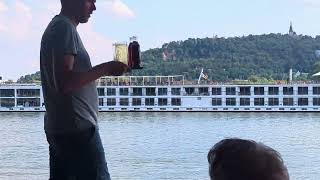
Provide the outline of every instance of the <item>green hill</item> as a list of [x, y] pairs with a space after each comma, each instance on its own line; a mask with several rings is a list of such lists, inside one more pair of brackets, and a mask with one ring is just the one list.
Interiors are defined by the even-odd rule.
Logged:
[[294, 72], [300, 71], [306, 73], [311, 73], [315, 72], [314, 65], [318, 59], [316, 54], [316, 50], [320, 50], [320, 36], [315, 38], [308, 36], [298, 36], [292, 37], [288, 35], [274, 34], [266, 35], [251, 35], [242, 37], [224, 38], [218, 38], [190, 39], [183, 41], [171, 42], [163, 45], [162, 48], [152, 49], [145, 51], [142, 56], [145, 68], [141, 71], [135, 71], [134, 75], [166, 75], [181, 74], [186, 75], [188, 79], [196, 79], [202, 67], [211, 79], [220, 81], [236, 79], [247, 79], [252, 76], [262, 77], [271, 79], [287, 79], [289, 70], [292, 67]]
[[[144, 65], [144, 70], [135, 70], [129, 75], [185, 75], [187, 79], [193, 80], [197, 79], [202, 67], [211, 80], [220, 81], [239, 79], [261, 78], [283, 80], [287, 80], [289, 69], [292, 68], [294, 72], [299, 72], [311, 74], [320, 70], [320, 66], [319, 59], [316, 53], [320, 48], [320, 35], [314, 38], [309, 36], [293, 36], [278, 34], [270, 34], [266, 35], [252, 35], [240, 37], [225, 38], [223, 37], [189, 39], [184, 41], [179, 41], [167, 43], [160, 48], [151, 49], [141, 53]], [[35, 80], [40, 80], [39, 75], [39, 71], [36, 74], [24, 76], [19, 79], [20, 82], [29, 82]]]

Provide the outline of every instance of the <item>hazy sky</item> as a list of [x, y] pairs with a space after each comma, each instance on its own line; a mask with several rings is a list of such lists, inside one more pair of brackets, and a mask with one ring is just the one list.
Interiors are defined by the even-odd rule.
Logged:
[[[97, 0], [97, 9], [88, 23], [78, 27], [82, 39], [91, 57], [93, 65], [106, 61], [112, 60], [112, 42], [127, 41], [130, 36], [137, 35], [143, 50], [160, 46], [165, 42], [180, 40], [184, 40], [190, 37], [211, 37], [215, 35], [228, 37], [252, 34], [287, 33], [289, 28], [290, 21], [293, 22], [294, 29], [297, 33], [314, 36], [320, 33], [320, 0]], [[33, 73], [39, 70], [39, 55], [40, 39], [45, 28], [54, 15], [59, 13], [60, 7], [60, 0], [0, 0], [0, 74], [6, 79], [11, 79], [15, 80], [22, 75]]]

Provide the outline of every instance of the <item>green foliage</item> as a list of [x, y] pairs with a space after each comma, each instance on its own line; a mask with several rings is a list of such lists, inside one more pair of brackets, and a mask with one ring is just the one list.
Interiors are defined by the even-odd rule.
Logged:
[[30, 75], [26, 75], [21, 77], [16, 81], [19, 83], [39, 83], [41, 80], [40, 75], [40, 71], [39, 71], [35, 73]]
[[314, 63], [313, 68], [312, 74], [314, 74], [320, 72], [320, 61], [318, 61]]
[[[145, 69], [131, 72], [131, 75], [186, 75], [186, 79], [195, 80], [199, 75], [201, 68], [203, 68], [211, 80], [220, 81], [224, 81], [238, 79], [247, 79], [252, 76], [257, 76], [262, 78], [271, 79], [284, 80], [288, 79], [288, 72], [291, 67], [295, 73], [298, 71], [306, 73], [310, 73], [315, 70], [313, 67], [317, 59], [315, 51], [320, 49], [320, 37], [313, 38], [309, 36], [290, 37], [289, 35], [275, 34], [270, 34], [266, 35], [251, 35], [242, 37], [224, 38], [218, 38], [190, 39], [183, 41], [171, 42], [163, 45], [162, 48], [153, 49], [143, 52], [142, 57]], [[167, 54], [167, 59], [165, 62], [162, 55], [165, 51]]]
[[[194, 39], [190, 38], [184, 41], [177, 41], [164, 44], [161, 48], [150, 49], [142, 53], [142, 57], [144, 68], [143, 70], [134, 70], [126, 75], [141, 75], [145, 76], [164, 75], [183, 75], [189, 80], [193, 80], [197, 79], [202, 68], [204, 68], [204, 72], [208, 75], [210, 80], [217, 81], [245, 80], [249, 79], [256, 82], [261, 82], [277, 80], [288, 80], [289, 69], [292, 68], [294, 72], [299, 72], [312, 74], [320, 71], [320, 62], [316, 55], [315, 51], [320, 49], [320, 35], [314, 38], [309, 36], [302, 36], [292, 37], [288, 35], [276, 34], [268, 34], [266, 35], [252, 35], [240, 37], [227, 38], [221, 37]], [[40, 81], [40, 72], [19, 78], [19, 82], [27, 83]], [[311, 75], [300, 77], [300, 79], [310, 79]], [[162, 58], [164, 53], [166, 54], [166, 59]]]

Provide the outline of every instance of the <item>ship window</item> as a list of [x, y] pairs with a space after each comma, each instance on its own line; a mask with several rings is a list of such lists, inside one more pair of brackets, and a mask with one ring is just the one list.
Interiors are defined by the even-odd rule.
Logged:
[[269, 98], [268, 100], [269, 106], [278, 106], [279, 104], [279, 98]]
[[152, 108], [147, 108], [148, 111], [152, 111], [154, 109]]
[[133, 88], [133, 96], [142, 96], [142, 88]]
[[179, 98], [172, 98], [171, 101], [171, 105], [174, 106], [181, 106], [181, 99]]
[[236, 106], [236, 98], [226, 98], [226, 105], [229, 106]]
[[200, 87], [199, 90], [199, 94], [202, 96], [209, 96], [209, 92], [208, 87]]
[[163, 96], [167, 95], [167, 88], [159, 88], [158, 90], [158, 94], [159, 96]]
[[252, 88], [248, 87], [240, 87], [240, 95], [243, 95], [247, 96], [251, 95], [250, 89]]
[[279, 108], [280, 111], [284, 111], [286, 109], [282, 108]]
[[103, 98], [99, 98], [99, 106], [104, 106], [104, 99]]
[[0, 97], [14, 97], [15, 96], [14, 91], [14, 89], [0, 89]]
[[264, 98], [255, 98], [254, 101], [254, 105], [257, 106], [264, 106]]
[[185, 88], [186, 95], [194, 95], [195, 88]]
[[120, 106], [128, 106], [129, 104], [129, 99], [127, 98], [120, 98]]
[[212, 98], [212, 106], [221, 106], [222, 104], [222, 99], [220, 98]]
[[172, 88], [171, 90], [171, 94], [174, 95], [181, 95], [181, 88]]
[[167, 106], [168, 102], [167, 98], [158, 98], [158, 105], [161, 106]]
[[298, 94], [301, 95], [308, 95], [308, 87], [298, 87]]
[[114, 88], [107, 88], [107, 96], [115, 96], [116, 94], [116, 89]]
[[132, 105], [135, 106], [141, 106], [141, 98], [133, 98], [132, 101]]
[[122, 111], [126, 111], [128, 109], [126, 108], [121, 108]]
[[145, 105], [148, 106], [154, 106], [155, 102], [154, 103], [154, 98], [146, 98], [145, 101]]
[[320, 106], [320, 98], [313, 98], [313, 105], [316, 106]]
[[146, 88], [146, 96], [156, 96], [156, 88]]
[[17, 89], [17, 97], [40, 97], [40, 89]]
[[283, 95], [293, 95], [294, 94], [293, 91], [293, 87], [283, 87]]
[[165, 111], [167, 109], [165, 108], [160, 108], [161, 111]]
[[254, 87], [254, 94], [257, 95], [264, 95], [264, 87]]
[[268, 94], [271, 95], [279, 95], [279, 87], [269, 87], [268, 90]]
[[115, 106], [116, 104], [116, 99], [114, 98], [107, 98], [107, 106]]
[[240, 106], [250, 106], [250, 98], [240, 98]]
[[174, 111], [179, 111], [179, 108], [173, 108]]
[[128, 96], [129, 92], [128, 88], [120, 88], [120, 96]]
[[221, 88], [212, 88], [212, 95], [222, 95], [222, 91]]
[[15, 105], [15, 99], [14, 98], [10, 98], [2, 99], [4, 98], [1, 99], [0, 97], [0, 107], [7, 107], [8, 108], [16, 106]]
[[17, 101], [17, 106], [32, 107], [39, 107], [40, 105], [40, 98], [18, 98]]
[[226, 90], [226, 95], [236, 95], [236, 88], [234, 87], [227, 87]]
[[313, 94], [316, 95], [320, 95], [320, 87], [313, 87]]
[[105, 93], [104, 88], [97, 88], [98, 94], [98, 96], [105, 96]]
[[298, 98], [298, 105], [301, 106], [308, 106], [308, 98]]
[[293, 98], [283, 98], [283, 105], [286, 106], [293, 106], [294, 105], [294, 101]]

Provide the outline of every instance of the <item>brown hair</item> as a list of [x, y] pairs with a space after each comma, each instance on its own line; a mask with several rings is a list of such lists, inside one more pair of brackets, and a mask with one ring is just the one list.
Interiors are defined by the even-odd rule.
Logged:
[[224, 139], [212, 147], [207, 156], [209, 164], [209, 173], [211, 180], [289, 180], [288, 172], [279, 153], [273, 149], [260, 143], [257, 143], [254, 141], [238, 139]]

